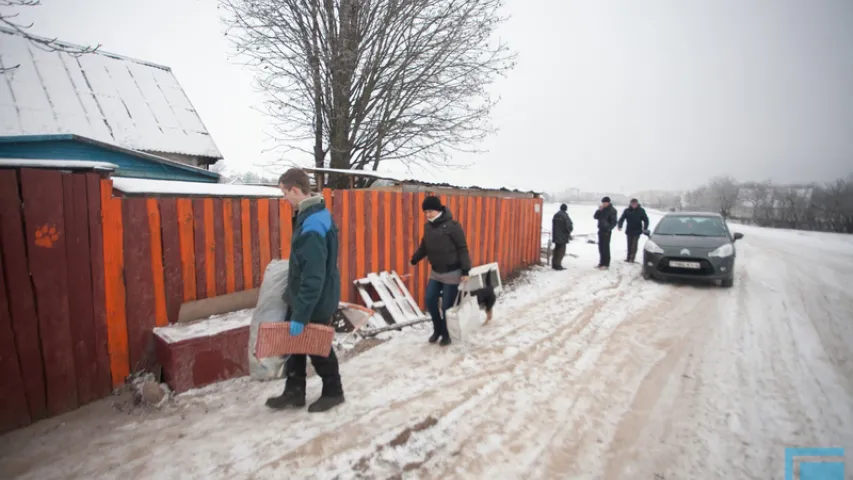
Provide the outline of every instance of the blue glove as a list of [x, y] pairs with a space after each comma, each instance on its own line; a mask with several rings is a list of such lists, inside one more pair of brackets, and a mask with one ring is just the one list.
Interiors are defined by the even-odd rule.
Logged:
[[305, 325], [301, 323], [295, 321], [291, 321], [290, 324], [290, 328], [289, 330], [290, 336], [297, 336], [301, 334], [303, 332]]

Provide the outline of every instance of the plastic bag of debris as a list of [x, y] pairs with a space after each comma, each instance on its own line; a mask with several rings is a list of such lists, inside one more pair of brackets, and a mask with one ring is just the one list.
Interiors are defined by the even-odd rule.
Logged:
[[288, 306], [284, 300], [284, 293], [287, 287], [288, 282], [289, 260], [272, 260], [267, 267], [259, 291], [258, 301], [251, 320], [248, 350], [250, 377], [254, 380], [272, 380], [284, 378], [284, 365], [287, 357], [256, 358], [255, 351], [260, 324], [266, 322], [281, 322], [285, 321]]

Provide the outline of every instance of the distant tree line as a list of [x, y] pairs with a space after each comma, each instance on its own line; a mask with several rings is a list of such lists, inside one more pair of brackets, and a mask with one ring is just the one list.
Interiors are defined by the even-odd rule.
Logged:
[[686, 193], [682, 199], [682, 208], [686, 210], [715, 211], [728, 218], [767, 227], [847, 233], [853, 233], [853, 175], [830, 182], [787, 185], [778, 185], [769, 180], [761, 182], [739, 182], [731, 177], [719, 177], [711, 179], [707, 184]]

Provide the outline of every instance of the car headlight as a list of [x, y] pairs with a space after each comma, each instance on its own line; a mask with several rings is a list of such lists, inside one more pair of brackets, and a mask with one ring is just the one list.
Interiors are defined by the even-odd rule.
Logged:
[[734, 252], [734, 248], [731, 244], [727, 243], [714, 250], [707, 255], [710, 257], [716, 257], [723, 258], [731, 256]]
[[644, 245], [644, 250], [647, 252], [655, 254], [663, 254], [664, 250], [651, 240], [647, 240]]

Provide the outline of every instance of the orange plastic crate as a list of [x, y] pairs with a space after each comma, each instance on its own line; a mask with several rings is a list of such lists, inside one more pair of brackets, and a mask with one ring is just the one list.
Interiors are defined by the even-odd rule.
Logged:
[[260, 324], [255, 349], [255, 356], [259, 358], [299, 354], [327, 357], [330, 353], [333, 343], [335, 330], [330, 326], [308, 323], [302, 333], [294, 337], [289, 334], [290, 322], [269, 322]]

